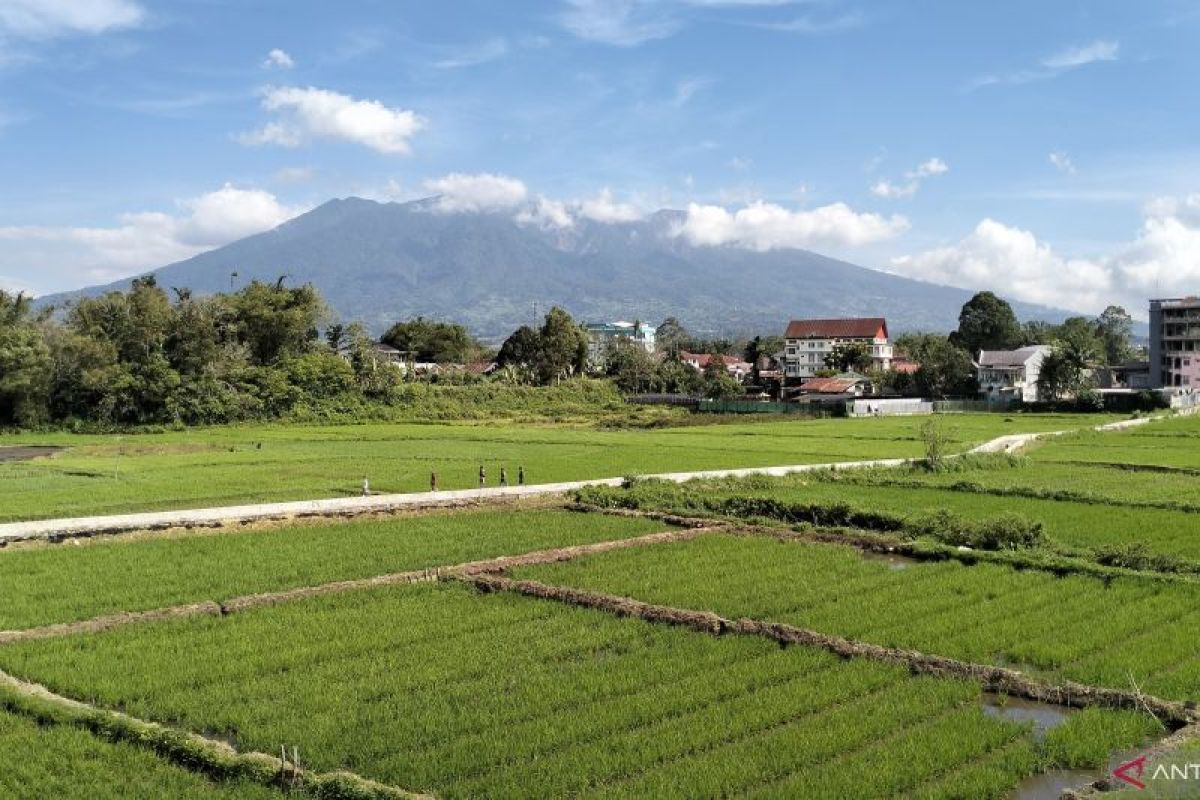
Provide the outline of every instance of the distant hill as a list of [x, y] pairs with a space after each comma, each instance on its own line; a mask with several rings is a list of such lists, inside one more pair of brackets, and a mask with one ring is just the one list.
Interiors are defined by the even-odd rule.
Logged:
[[[547, 230], [514, 222], [512, 214], [435, 213], [430, 199], [400, 204], [352, 198], [333, 200], [272, 230], [152, 271], [161, 285], [208, 293], [229, 290], [231, 273], [237, 272], [239, 286], [254, 278], [272, 282], [285, 273], [290, 284], [314, 283], [342, 320], [361, 320], [378, 333], [395, 321], [419, 315], [465, 323], [477, 335], [500, 338], [557, 303], [581, 320], [638, 319], [654, 323], [675, 315], [691, 330], [715, 335], [782, 330], [787, 320], [800, 317], [885, 316], [892, 330], [950, 330], [956, 326], [958, 310], [972, 292], [895, 276], [801, 250], [755, 252], [733, 247], [694, 247], [669, 232], [683, 213], [663, 210], [637, 223], [604, 224], [581, 220], [569, 230]], [[1014, 302], [1019, 317], [1060, 321], [1068, 312]], [[57, 303], [129, 285], [126, 281], [38, 299], [40, 303]]]

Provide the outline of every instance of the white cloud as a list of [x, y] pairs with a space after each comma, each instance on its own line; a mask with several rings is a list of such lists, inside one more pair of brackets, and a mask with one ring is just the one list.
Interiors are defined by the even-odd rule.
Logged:
[[430, 192], [438, 195], [435, 208], [444, 213], [502, 211], [516, 208], [526, 200], [528, 191], [524, 183], [517, 179], [489, 173], [469, 174], [453, 173], [443, 177], [425, 181], [423, 185]]
[[1075, 174], [1076, 169], [1068, 154], [1060, 151], [1050, 152], [1048, 156], [1049, 162], [1057, 169], [1061, 172], [1068, 174]]
[[1075, 47], [1069, 47], [1042, 59], [1037, 68], [1026, 68], [1004, 73], [986, 75], [970, 81], [965, 88], [969, 91], [989, 86], [1002, 85], [1020, 85], [1050, 79], [1072, 70], [1092, 64], [1117, 60], [1119, 52], [1119, 41], [1097, 40], [1087, 45]]
[[861, 12], [856, 11], [831, 17], [799, 16], [785, 22], [765, 23], [761, 27], [784, 32], [808, 35], [820, 35], [840, 32], [855, 29], [865, 24], [866, 19]]
[[344, 94], [317, 88], [280, 87], [267, 89], [262, 104], [264, 109], [280, 114], [284, 119], [270, 122], [262, 128], [238, 137], [243, 144], [252, 145], [273, 144], [286, 147], [294, 147], [313, 139], [340, 139], [356, 143], [385, 154], [406, 154], [410, 152], [410, 139], [427, 124], [424, 118], [410, 110], [389, 107], [376, 100], [359, 100]]
[[567, 0], [565, 9], [559, 16], [560, 23], [570, 32], [581, 39], [615, 46], [628, 47], [636, 46], [652, 40], [665, 38], [674, 34], [680, 27], [679, 21], [669, 14], [659, 5], [636, 0]]
[[146, 15], [142, 6], [132, 0], [0, 0], [0, 33], [26, 39], [43, 40], [61, 36], [81, 34], [101, 34], [109, 31], [136, 27], [143, 23]]
[[909, 228], [908, 220], [898, 215], [887, 217], [870, 213], [857, 213], [843, 203], [836, 203], [809, 210], [792, 210], [760, 201], [732, 212], [722, 206], [689, 204], [685, 220], [676, 227], [675, 234], [698, 246], [732, 245], [760, 251], [782, 248], [807, 248], [817, 246], [856, 246], [893, 238]]
[[262, 67], [268, 69], [290, 69], [294, 67], [295, 63], [293, 59], [288, 53], [281, 49], [275, 48], [270, 51], [262, 63]]
[[917, 179], [944, 174], [949, 171], [948, 165], [941, 159], [937, 157], [932, 157], [918, 166], [916, 169], [907, 173], [908, 177]]
[[959, 243], [891, 260], [892, 271], [912, 277], [968, 288], [991, 289], [1014, 298], [1096, 314], [1112, 301], [1125, 305], [1132, 313], [1144, 315], [1148, 297], [1195, 293], [1200, 280], [1200, 193], [1181, 198], [1162, 198], [1146, 206], [1142, 226], [1132, 241], [1117, 246], [1108, 254], [1091, 258], [1071, 258], [1055, 252], [1049, 244], [1037, 240], [1033, 233], [986, 218], [971, 233]]
[[907, 198], [913, 196], [919, 188], [918, 182], [913, 181], [903, 184], [897, 184], [885, 179], [877, 182], [871, 186], [870, 190], [872, 194], [878, 197], [889, 199], [894, 199]]
[[932, 157], [905, 173], [906, 182], [899, 183], [886, 179], [880, 179], [870, 187], [871, 194], [886, 199], [900, 199], [909, 198], [915, 195], [919, 189], [923, 180], [927, 178], [941, 175], [949, 172], [949, 166], [941, 159], [937, 157]]
[[1119, 42], [1108, 40], [1097, 40], [1086, 45], [1066, 48], [1042, 60], [1042, 66], [1051, 69], [1068, 69], [1099, 62], [1117, 60], [1119, 51]]
[[644, 215], [643, 211], [633, 204], [615, 202], [609, 188], [604, 188], [595, 197], [578, 202], [578, 215], [584, 218], [603, 223], [620, 223], [633, 222], [641, 219]]
[[121, 216], [115, 227], [54, 227], [22, 226], [0, 227], [0, 240], [17, 243], [53, 243], [70, 258], [77, 286], [80, 279], [109, 280], [167, 264], [250, 235], [270, 229], [301, 213], [303, 209], [282, 205], [275, 196], [262, 190], [242, 189], [227, 184], [220, 189], [180, 202], [177, 214], [154, 211], [128, 213]]
[[521, 210], [514, 218], [518, 223], [524, 225], [533, 225], [546, 229], [566, 229], [574, 226], [575, 220], [565, 203], [542, 196], [539, 196], [536, 202], [531, 206]]
[[276, 181], [289, 184], [302, 183], [309, 181], [316, 175], [316, 169], [311, 166], [293, 166], [277, 169], [273, 176]]
[[511, 51], [507, 40], [498, 36], [479, 45], [463, 49], [435, 62], [434, 66], [440, 69], [454, 69], [475, 66], [493, 61], [504, 57]]

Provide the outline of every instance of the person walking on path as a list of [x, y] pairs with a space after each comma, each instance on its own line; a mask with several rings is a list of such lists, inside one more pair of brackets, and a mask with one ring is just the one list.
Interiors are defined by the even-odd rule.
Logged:
[[371, 495], [369, 482], [368, 478], [364, 477], [362, 484], [362, 496], [366, 497]]
[[482, 463], [479, 468], [479, 474], [478, 472], [479, 482], [479, 486], [481, 489], [485, 487], [486, 483], [486, 472], [485, 467]]
[[518, 473], [518, 485], [523, 486], [525, 483], [525, 474], [524, 470], [523, 466], [519, 466]]
[[438, 492], [438, 476], [436, 471], [432, 471], [430, 481], [430, 492]]
[[507, 476], [506, 467], [502, 466], [500, 469], [499, 480], [499, 485], [503, 488], [508, 486], [508, 481]]

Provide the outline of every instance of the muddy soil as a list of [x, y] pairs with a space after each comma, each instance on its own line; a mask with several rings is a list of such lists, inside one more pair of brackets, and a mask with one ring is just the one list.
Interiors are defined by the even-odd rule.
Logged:
[[26, 461], [53, 456], [67, 448], [52, 446], [13, 446], [11, 447], [0, 447], [0, 463]]

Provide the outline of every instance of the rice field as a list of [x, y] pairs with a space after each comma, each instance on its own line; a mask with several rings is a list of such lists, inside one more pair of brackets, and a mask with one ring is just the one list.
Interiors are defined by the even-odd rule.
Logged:
[[455, 564], [498, 556], [630, 537], [661, 530], [668, 526], [650, 520], [605, 517], [552, 510], [504, 510], [465, 511], [334, 523], [314, 523], [262, 529], [96, 539], [79, 546], [68, 544], [0, 552], [0, 586], [4, 587], [4, 602], [0, 604], [0, 630], [24, 628], [205, 601], [221, 602], [237, 596]]
[[[458, 585], [421, 585], [328, 597], [216, 619], [188, 619], [111, 631], [97, 636], [26, 643], [0, 649], [3, 669], [41, 681], [57, 691], [155, 720], [228, 737], [241, 748], [268, 751], [282, 744], [296, 746], [317, 769], [345, 768], [396, 786], [433, 792], [440, 797], [965, 797], [1005, 797], [1027, 775], [1097, 738], [1086, 725], [1060, 733], [1053, 749], [1035, 739], [1030, 727], [984, 713], [978, 685], [952, 679], [913, 677], [905, 668], [862, 660], [847, 661], [804, 647], [787, 648], [753, 637], [717, 637], [512, 595], [482, 595]], [[1104, 728], [1137, 741], [1145, 734], [1115, 724]]]
[[[524, 467], [529, 483], [680, 471], [921, 456], [918, 418], [807, 420], [707, 425], [655, 430], [609, 430], [561, 425], [375, 424], [330, 426], [274, 425], [241, 426], [123, 435], [0, 434], [0, 446], [58, 445], [69, 449], [49, 458], [0, 464], [0, 522], [101, 514], [357, 495], [365, 476], [379, 492], [424, 491], [436, 470], [441, 489], [476, 487], [478, 466], [486, 463], [493, 486], [503, 465], [515, 483], [517, 467]], [[953, 448], [964, 449], [1004, 434], [1077, 428], [1113, 419], [1103, 416], [1018, 415], [953, 415]]]
[[108, 743], [85, 731], [67, 726], [43, 726], [27, 718], [0, 710], [0, 798], [54, 798], [64, 800], [158, 800], [165, 798], [192, 800], [281, 800], [282, 792], [244, 783], [214, 783], [195, 773], [163, 762], [152, 753], [132, 745]]
[[1200, 702], [1200, 585], [1129, 578], [1106, 581], [1084, 576], [1057, 577], [1051, 573], [985, 564], [968, 566], [958, 561], [898, 564], [866, 558], [853, 548], [714, 533], [692, 541], [593, 556], [562, 564], [520, 568], [513, 576], [625, 596], [653, 603], [714, 612], [730, 618], [747, 617], [788, 623], [833, 635], [981, 663], [1015, 667], [1027, 673], [1124, 690], [1137, 686], [1148, 693], [1183, 702]]

